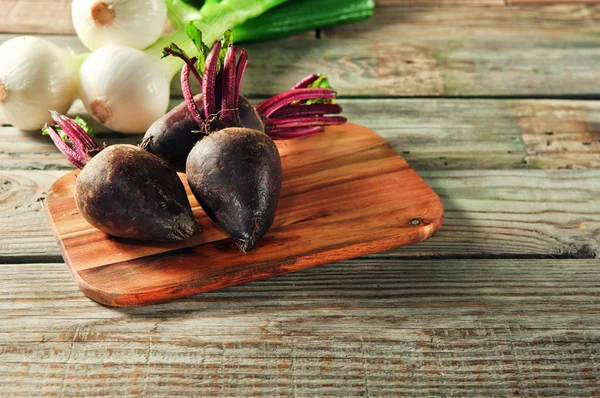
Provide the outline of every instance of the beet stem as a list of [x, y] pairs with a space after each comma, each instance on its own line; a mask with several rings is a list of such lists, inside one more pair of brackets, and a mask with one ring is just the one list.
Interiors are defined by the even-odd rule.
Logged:
[[287, 139], [300, 137], [314, 134], [319, 133], [323, 131], [323, 126], [314, 126], [312, 127], [308, 127], [288, 129], [276, 129], [268, 131], [267, 134], [271, 137], [275, 139]]
[[264, 101], [257, 105], [256, 110], [264, 117], [268, 118], [276, 111], [287, 105], [297, 101], [316, 99], [334, 99], [336, 96], [336, 92], [330, 89], [314, 88], [299, 88], [301, 89], [289, 90]]
[[293, 88], [294, 89], [306, 88], [308, 87], [320, 77], [319, 75], [313, 73], [313, 74], [307, 76], [297, 83]]
[[215, 87], [217, 75], [217, 70], [221, 45], [221, 41], [216, 41], [208, 55], [206, 61], [205, 69], [202, 82], [202, 90], [204, 97], [204, 108], [206, 120], [210, 120], [212, 115], [216, 115], [218, 110], [217, 109], [215, 93]]
[[182, 49], [180, 52], [174, 50], [170, 47], [167, 47], [162, 50], [167, 53], [177, 57], [183, 60], [188, 67], [190, 71], [194, 76], [199, 85], [203, 84], [202, 83], [202, 78], [199, 73], [195, 66], [196, 58], [190, 59], [185, 52], [184, 53]]
[[346, 118], [339, 116], [326, 116], [324, 117], [301, 117], [297, 118], [275, 119], [270, 119], [268, 122], [269, 127], [273, 125], [273, 128], [290, 128], [301, 127], [316, 126], [337, 125], [342, 124], [346, 122]]
[[240, 57], [238, 61], [236, 69], [235, 98], [235, 108], [239, 110], [239, 97], [241, 93], [241, 88], [244, 75], [246, 69], [248, 65], [248, 56], [245, 50], [243, 48], [240, 53]]
[[73, 148], [66, 143], [54, 127], [48, 124], [45, 125], [46, 130], [50, 136], [56, 146], [63, 155], [74, 165], [79, 169], [83, 169], [87, 162], [87, 153], [81, 148], [74, 145]]
[[99, 148], [92, 138], [75, 121], [55, 111], [51, 110], [50, 113], [53, 119], [67, 135], [75, 147], [79, 148], [83, 153], [98, 151]]
[[341, 106], [337, 104], [313, 104], [309, 105], [293, 105], [281, 108], [275, 112], [270, 116], [273, 118], [294, 117], [305, 116], [321, 116], [327, 114], [338, 114], [342, 112]]
[[236, 64], [237, 52], [235, 46], [230, 46], [228, 47], [223, 66], [222, 90], [221, 113], [221, 118], [228, 123], [235, 122], [233, 123], [239, 124], [239, 113], [235, 108], [236, 74]]
[[186, 63], [183, 67], [181, 74], [181, 83], [182, 91], [187, 107], [200, 129], [203, 129], [204, 123], [201, 112], [196, 103], [191, 88], [189, 78], [191, 70], [197, 70], [194, 66], [191, 67]]

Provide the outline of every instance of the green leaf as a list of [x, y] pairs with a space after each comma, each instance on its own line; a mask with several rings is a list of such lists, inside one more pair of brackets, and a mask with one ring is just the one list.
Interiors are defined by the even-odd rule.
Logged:
[[221, 40], [222, 44], [223, 47], [226, 48], [233, 44], [233, 34], [231, 30], [229, 28], [228, 30], [224, 32]]
[[83, 128], [83, 129], [89, 136], [93, 138], [95, 137], [95, 133], [93, 129], [88, 125], [86, 121], [79, 117], [76, 117], [74, 120], [79, 126]]
[[[68, 141], [68, 138], [64, 132], [58, 125], [53, 125], [54, 129], [58, 132], [62, 140], [66, 142]], [[46, 126], [43, 126], [42, 129], [42, 135], [50, 135], [48, 131]]]
[[203, 41], [202, 37], [202, 33], [194, 23], [195, 22], [190, 21], [186, 26], [186, 32], [187, 36], [191, 39], [195, 46], [198, 52], [198, 61], [196, 65], [198, 70], [201, 75], [203, 74], [207, 55], [210, 49]]
[[330, 84], [328, 79], [325, 74], [319, 76], [319, 78], [309, 85], [309, 88], [326, 88], [333, 89], [333, 88]]
[[[330, 89], [335, 91], [329, 82], [329, 81], [325, 74], [321, 74], [314, 82], [309, 85], [309, 88], [325, 88]], [[329, 104], [336, 104], [335, 99], [312, 99], [305, 101], [305, 105], [309, 105], [318, 103]]]
[[223, 67], [226, 54], [228, 50], [228, 48], [233, 42], [233, 38], [232, 31], [229, 29], [223, 33], [221, 40], [221, 49], [219, 54], [219, 58], [217, 68], [217, 75], [219, 72]]
[[[86, 121], [79, 117], [73, 119], [89, 136], [95, 137], [95, 133], [92, 128], [88, 125]], [[54, 128], [58, 133], [63, 141], [68, 142], [69, 138], [59, 125], [53, 125]], [[42, 129], [42, 135], [50, 135], [45, 125]]]

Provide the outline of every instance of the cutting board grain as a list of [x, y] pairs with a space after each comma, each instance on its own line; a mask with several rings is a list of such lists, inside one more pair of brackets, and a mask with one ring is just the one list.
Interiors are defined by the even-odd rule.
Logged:
[[282, 159], [284, 182], [274, 225], [253, 251], [246, 254], [239, 252], [232, 241], [207, 217], [191, 194], [184, 175], [180, 175], [202, 231], [187, 241], [168, 243], [140, 242], [109, 237], [87, 223], [76, 207], [72, 194], [77, 172], [72, 172], [58, 179], [49, 190], [45, 205], [46, 212], [70, 272], [83, 293], [95, 301], [112, 306], [131, 306], [158, 303], [195, 294], [411, 244], [427, 238], [442, 225], [443, 209], [439, 197], [397, 153], [375, 132], [359, 125], [348, 123], [346, 125], [329, 128], [322, 134], [277, 143]]

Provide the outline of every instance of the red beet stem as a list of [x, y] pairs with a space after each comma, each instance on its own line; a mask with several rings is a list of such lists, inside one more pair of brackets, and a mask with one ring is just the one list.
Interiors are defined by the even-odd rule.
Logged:
[[276, 139], [288, 139], [311, 135], [319, 133], [323, 131], [323, 126], [314, 126], [312, 127], [308, 127], [289, 129], [276, 129], [267, 131], [267, 133], [271, 138]]
[[81, 170], [86, 165], [87, 159], [87, 155], [79, 151], [79, 148], [71, 147], [62, 139], [60, 135], [52, 125], [46, 124], [45, 128], [48, 133], [56, 146], [63, 155], [74, 165]]
[[202, 81], [202, 90], [204, 97], [204, 109], [206, 120], [210, 120], [212, 115], [217, 115], [217, 107], [216, 102], [215, 89], [217, 74], [217, 70], [221, 45], [221, 41], [216, 41], [208, 55], [207, 55], [205, 68]]
[[295, 117], [306, 116], [322, 116], [326, 114], [338, 114], [342, 112], [341, 106], [337, 104], [313, 104], [309, 105], [291, 105], [280, 109], [275, 112], [271, 115], [271, 118]]
[[84, 153], [98, 151], [99, 147], [81, 126], [80, 126], [73, 120], [52, 110], [50, 112], [53, 119], [67, 135], [75, 147]]
[[336, 92], [330, 89], [316, 88], [301, 88], [299, 89], [289, 90], [264, 101], [257, 105], [256, 110], [266, 118], [270, 117], [274, 112], [285, 106], [297, 101], [316, 99], [334, 99], [336, 96]]
[[316, 74], [312, 74], [307, 76], [297, 83], [293, 88], [294, 89], [305, 88], [309, 87], [309, 85], [316, 81], [320, 76]]
[[188, 67], [190, 71], [194, 76], [198, 84], [202, 85], [202, 78], [199, 73], [199, 71], [195, 68], [196, 58], [190, 59], [181, 49], [181, 52], [175, 51], [170, 47], [167, 47], [162, 50], [167, 53], [177, 57], [183, 60]]
[[236, 71], [236, 77], [235, 104], [235, 108], [239, 108], [239, 97], [241, 93], [241, 88], [244, 75], [246, 69], [248, 65], [248, 57], [246, 52], [243, 48], [240, 53], [240, 57], [237, 64]]
[[198, 125], [201, 130], [204, 124], [201, 112], [196, 103], [191, 89], [190, 84], [189, 78], [191, 70], [197, 70], [192, 63], [192, 68], [186, 63], [183, 67], [181, 74], [181, 82], [182, 92], [188, 109], [194, 119]]
[[302, 117], [296, 118], [274, 119], [269, 119], [268, 124], [274, 128], [290, 128], [303, 127], [316, 126], [337, 125], [342, 124], [346, 122], [346, 118], [339, 116], [325, 116], [323, 117]]
[[239, 122], [239, 113], [235, 107], [236, 87], [236, 65], [237, 51], [234, 46], [229, 46], [226, 53], [223, 66], [222, 89], [221, 114], [221, 119], [229, 123], [235, 122]]

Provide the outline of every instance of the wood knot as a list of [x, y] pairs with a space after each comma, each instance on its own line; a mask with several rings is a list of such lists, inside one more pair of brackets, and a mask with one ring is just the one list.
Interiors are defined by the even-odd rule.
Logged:
[[92, 5], [91, 10], [91, 17], [94, 22], [98, 25], [105, 26], [111, 25], [115, 18], [115, 11], [113, 6], [104, 1], [98, 1]]

